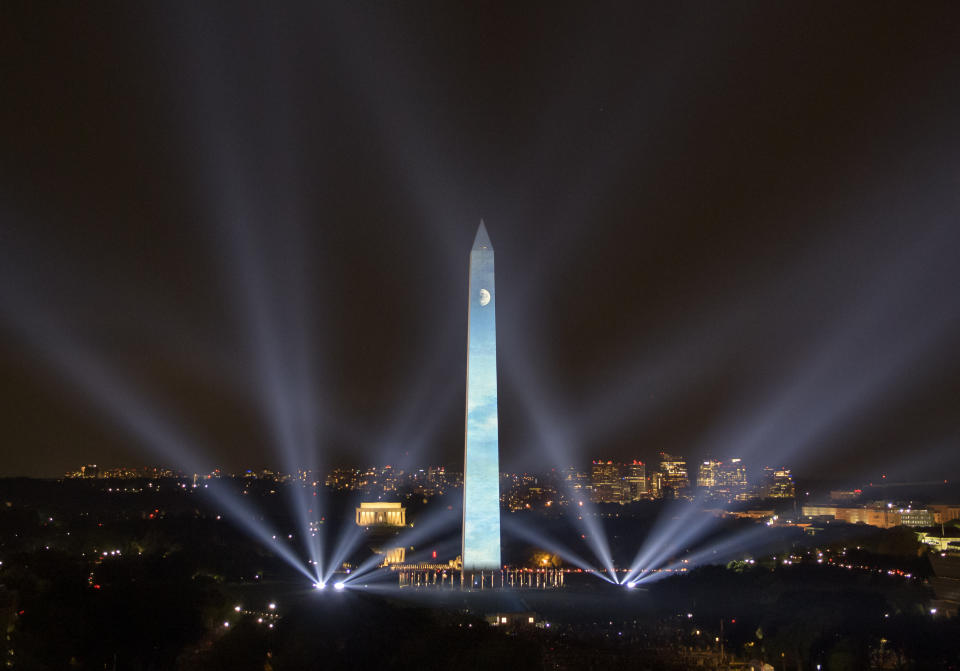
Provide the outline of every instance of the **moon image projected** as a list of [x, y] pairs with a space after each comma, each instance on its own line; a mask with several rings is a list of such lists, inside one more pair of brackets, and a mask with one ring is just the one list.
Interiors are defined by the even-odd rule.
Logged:
[[484, 289], [480, 289], [480, 296], [479, 301], [481, 306], [485, 306], [488, 305], [491, 299], [491, 295], [488, 290]]

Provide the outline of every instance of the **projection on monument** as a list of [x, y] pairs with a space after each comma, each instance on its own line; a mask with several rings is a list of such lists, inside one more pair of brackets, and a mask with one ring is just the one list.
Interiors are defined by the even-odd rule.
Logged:
[[500, 568], [500, 538], [497, 381], [494, 264], [494, 251], [485, 227], [481, 220], [470, 256], [469, 280], [467, 370], [462, 547], [463, 568], [467, 570]]

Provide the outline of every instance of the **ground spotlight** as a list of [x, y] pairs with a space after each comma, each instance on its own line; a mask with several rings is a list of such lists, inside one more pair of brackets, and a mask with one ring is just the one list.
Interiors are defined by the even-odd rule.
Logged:
[[339, 581], [334, 584], [334, 588], [339, 591], [339, 590], [343, 590], [345, 588], [345, 584], [343, 581]]
[[326, 584], [322, 582], [315, 582], [313, 585], [314, 589], [318, 590], [322, 590], [326, 588]]

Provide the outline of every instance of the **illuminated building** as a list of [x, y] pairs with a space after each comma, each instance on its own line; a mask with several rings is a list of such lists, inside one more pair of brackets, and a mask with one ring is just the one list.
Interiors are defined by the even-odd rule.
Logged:
[[585, 489], [590, 488], [590, 475], [584, 472], [578, 471], [572, 466], [565, 470], [564, 479], [567, 491], [575, 498], [582, 495]]
[[467, 367], [462, 541], [462, 563], [465, 570], [499, 568], [500, 564], [500, 519], [497, 378], [494, 261], [494, 251], [485, 227], [481, 221], [470, 255], [469, 277]]
[[939, 552], [953, 554], [960, 553], [960, 537], [939, 535], [926, 532], [917, 532], [918, 541], [930, 547]]
[[384, 557], [382, 565], [402, 564], [405, 560], [405, 547], [395, 545], [396, 537], [396, 528], [406, 526], [405, 508], [400, 502], [362, 502], [356, 510], [355, 522], [357, 526], [365, 527], [367, 538], [372, 544], [370, 549], [376, 554]]
[[718, 472], [722, 462], [711, 460], [706, 460], [700, 465], [699, 470], [697, 483], [700, 488], [714, 488], [718, 483]]
[[890, 504], [882, 505], [854, 507], [848, 506], [804, 505], [801, 513], [806, 517], [830, 517], [836, 520], [852, 524], [861, 523], [882, 528], [889, 528], [898, 526], [921, 527], [931, 526], [935, 523], [933, 514], [928, 509], [897, 508]]
[[733, 491], [744, 490], [748, 487], [748, 480], [746, 467], [740, 458], [732, 458], [729, 462], [720, 464], [717, 473], [717, 486], [728, 488]]
[[648, 495], [646, 468], [644, 463], [635, 459], [630, 463], [625, 465], [625, 473], [623, 481], [625, 499], [629, 501], [637, 501], [646, 498]]
[[681, 457], [675, 456], [662, 452], [660, 465], [662, 474], [662, 488], [665, 490], [670, 490], [673, 497], [679, 496], [689, 488], [689, 479], [685, 460]]
[[628, 503], [650, 497], [650, 491], [645, 463], [635, 460], [628, 464], [617, 463], [609, 460], [597, 460], [592, 462], [590, 479], [591, 499], [597, 503]]
[[933, 504], [928, 506], [934, 516], [934, 522], [938, 524], [942, 524], [953, 520], [960, 519], [960, 506], [950, 505]]
[[356, 525], [361, 526], [381, 525], [392, 526], [405, 526], [405, 509], [401, 503], [397, 502], [362, 502], [356, 510]]
[[591, 474], [592, 500], [597, 503], [620, 503], [623, 499], [621, 465], [612, 461], [597, 460], [592, 463]]
[[892, 510], [885, 508], [847, 507], [833, 506], [805, 505], [801, 508], [804, 517], [828, 517], [851, 524], [862, 523], [883, 528], [889, 528], [899, 525], [899, 515], [895, 515]]
[[647, 490], [649, 498], [656, 499], [660, 499], [663, 494], [663, 474], [658, 471], [650, 471], [647, 475]]
[[929, 527], [934, 525], [934, 515], [930, 510], [924, 509], [915, 509], [908, 508], [904, 509], [898, 509], [900, 516], [900, 524], [904, 526], [913, 527]]
[[709, 460], [702, 462], [699, 468], [697, 483], [709, 498], [730, 500], [748, 498], [749, 494], [746, 468], [740, 458], [734, 458], [727, 462]]
[[764, 480], [763, 493], [770, 498], [793, 498], [795, 495], [795, 488], [792, 476], [791, 470], [783, 467], [775, 469], [767, 467], [763, 469], [765, 475]]
[[393, 547], [383, 549], [375, 548], [374, 551], [384, 557], [383, 562], [383, 566], [389, 566], [395, 564], [404, 564], [406, 547]]

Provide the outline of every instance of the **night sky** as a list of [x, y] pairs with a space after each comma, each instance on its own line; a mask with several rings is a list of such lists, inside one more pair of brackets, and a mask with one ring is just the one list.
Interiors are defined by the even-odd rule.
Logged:
[[587, 464], [591, 458], [653, 459], [659, 451], [789, 465], [805, 475], [903, 479], [960, 478], [960, 7], [948, 2], [434, 3], [3, 3], [0, 9], [0, 475], [55, 476], [84, 464], [182, 466], [155, 436], [175, 430], [181, 447], [201, 463], [229, 469], [279, 467], [291, 449], [315, 455], [319, 464], [462, 463], [468, 254], [481, 217], [496, 248], [501, 462], [505, 470]]

